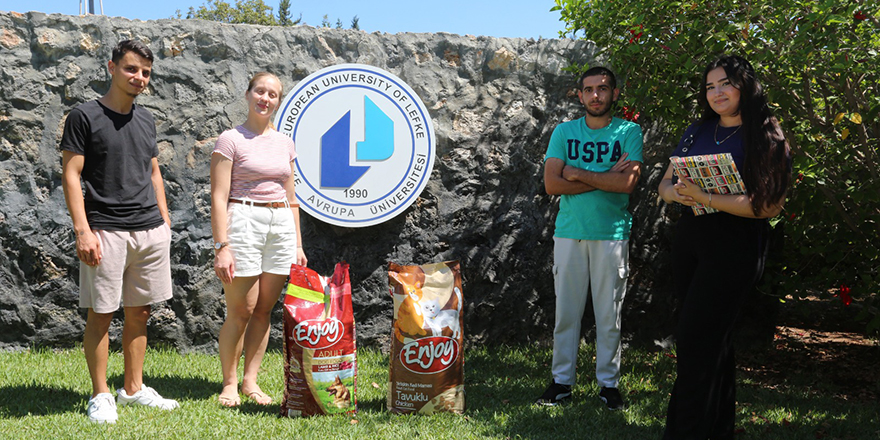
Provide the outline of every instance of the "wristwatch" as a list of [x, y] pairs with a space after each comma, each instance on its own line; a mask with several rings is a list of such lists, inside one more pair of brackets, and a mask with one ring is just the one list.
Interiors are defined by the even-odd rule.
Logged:
[[229, 242], [215, 242], [214, 244], [214, 248], [217, 252], [218, 251], [224, 247], [229, 245]]

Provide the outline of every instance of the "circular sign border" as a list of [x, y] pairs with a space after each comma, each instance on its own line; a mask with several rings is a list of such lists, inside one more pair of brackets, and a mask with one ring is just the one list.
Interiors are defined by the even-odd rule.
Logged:
[[394, 85], [414, 103], [425, 129], [426, 143], [425, 153], [426, 161], [422, 175], [409, 195], [390, 209], [378, 215], [351, 220], [333, 216], [314, 207], [297, 191], [297, 199], [303, 209], [312, 216], [333, 225], [344, 227], [367, 227], [377, 225], [393, 219], [408, 209], [427, 186], [430, 180], [436, 157], [436, 138], [432, 119], [425, 104], [410, 86], [397, 76], [383, 69], [370, 65], [351, 63], [345, 63], [326, 67], [311, 74], [300, 81], [283, 99], [276, 114], [274, 122], [279, 131], [296, 141], [296, 133], [302, 116], [308, 107], [326, 93], [342, 88], [357, 87], [373, 91], [383, 96], [395, 105], [406, 120], [412, 152], [407, 171], [393, 188], [381, 197], [362, 203], [343, 203], [325, 195], [304, 177], [298, 161], [295, 165], [297, 175], [290, 178], [298, 178], [311, 188], [315, 195], [340, 206], [350, 206], [361, 207], [381, 203], [405, 185], [408, 176], [412, 174], [419, 147], [415, 135], [414, 126], [406, 116], [406, 112], [395, 102], [394, 97], [372, 86], [354, 83], [341, 83], [320, 91], [317, 95], [312, 97], [298, 113], [292, 129], [286, 132], [280, 129], [285, 123], [284, 119], [290, 107], [305, 90], [312, 84], [328, 75], [349, 72], [372, 74]]

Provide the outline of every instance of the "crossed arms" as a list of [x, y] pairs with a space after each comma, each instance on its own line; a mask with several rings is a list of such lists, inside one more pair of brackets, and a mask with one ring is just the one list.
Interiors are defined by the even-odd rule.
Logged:
[[593, 172], [566, 165], [560, 158], [548, 158], [545, 163], [544, 174], [545, 191], [550, 195], [577, 194], [597, 190], [610, 192], [631, 194], [634, 189], [641, 174], [641, 162], [628, 160], [628, 153], [624, 153], [611, 169], [604, 172]]

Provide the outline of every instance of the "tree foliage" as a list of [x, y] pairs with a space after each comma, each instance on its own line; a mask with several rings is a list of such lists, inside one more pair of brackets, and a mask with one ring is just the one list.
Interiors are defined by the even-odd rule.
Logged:
[[205, 4], [196, 8], [191, 8], [186, 18], [194, 18], [221, 22], [226, 23], [241, 23], [265, 25], [275, 26], [278, 22], [273, 14], [273, 9], [261, 0], [236, 0], [234, 6], [222, 0], [206, 0]]
[[[290, 11], [291, 0], [280, 0], [277, 15], [273, 14], [273, 8], [269, 6], [262, 0], [236, 0], [234, 5], [222, 0], [206, 0], [205, 4], [196, 8], [190, 7], [186, 19], [200, 19], [230, 23], [238, 23], [276, 26], [293, 26], [306, 23], [302, 22], [302, 14], [294, 20]], [[328, 16], [324, 15], [321, 27], [331, 27]], [[357, 15], [352, 21], [352, 29], [359, 29]], [[343, 25], [341, 19], [337, 19], [336, 28], [341, 29]], [[181, 16], [179, 9], [176, 18]]]
[[302, 15], [300, 14], [299, 18], [295, 20], [291, 20], [290, 4], [290, 0], [280, 0], [279, 5], [277, 16], [277, 21], [278, 25], [283, 26], [292, 26], [300, 24], [302, 21]]
[[879, 4], [865, 0], [770, 0], [759, 2], [728, 0], [656, 2], [652, 0], [555, 0], [566, 26], [565, 35], [591, 39], [626, 80], [625, 107], [661, 120], [671, 135], [679, 135], [697, 114], [695, 99], [704, 65], [722, 53], [740, 54], [754, 64], [793, 150], [795, 182], [783, 214], [773, 222], [778, 227], [784, 225], [785, 241], [783, 264], [768, 276], [783, 287], [780, 292], [798, 298], [817, 294], [837, 297], [860, 311], [857, 319], [867, 319], [869, 332], [880, 328], [880, 301], [877, 294], [880, 281], [880, 180], [877, 169], [880, 126], [880, 72], [877, 55], [880, 50]]

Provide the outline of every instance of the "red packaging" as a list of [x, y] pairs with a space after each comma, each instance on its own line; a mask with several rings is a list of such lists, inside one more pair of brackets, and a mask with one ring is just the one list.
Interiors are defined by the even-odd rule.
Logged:
[[407, 414], [414, 413], [429, 414], [437, 412], [463, 413], [465, 406], [464, 392], [463, 321], [463, 302], [459, 261], [452, 261], [420, 266], [403, 266], [391, 263], [389, 269], [389, 285], [394, 307], [390, 360], [389, 389], [387, 405], [390, 412]]
[[285, 390], [280, 412], [284, 417], [306, 417], [323, 414], [357, 413], [356, 391], [357, 373], [356, 338], [348, 267], [347, 263], [337, 263], [332, 277], [322, 277], [312, 270], [295, 264], [291, 267], [290, 278], [287, 291], [284, 297], [284, 350]]

